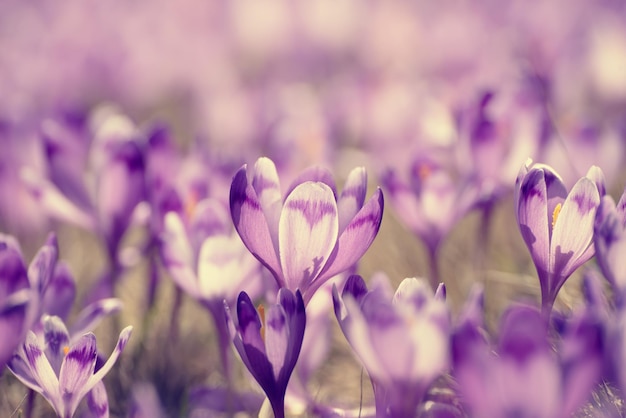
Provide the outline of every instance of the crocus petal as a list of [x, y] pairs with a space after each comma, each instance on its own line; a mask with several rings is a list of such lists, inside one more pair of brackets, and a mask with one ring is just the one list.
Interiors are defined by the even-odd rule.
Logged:
[[13, 293], [9, 299], [4, 301], [4, 306], [0, 307], [0, 334], [2, 337], [0, 340], [0, 369], [5, 365], [18, 345], [22, 342], [25, 330], [25, 324], [30, 294], [26, 289]]
[[286, 382], [291, 374], [298, 360], [302, 345], [306, 326], [306, 318], [304, 301], [301, 293], [298, 289], [294, 294], [287, 289], [279, 289], [278, 298], [278, 302], [285, 313], [287, 321], [288, 333], [288, 345], [284, 363], [285, 365], [281, 374], [280, 379]]
[[562, 276], [567, 277], [577, 268], [589, 259], [594, 253], [588, 254], [585, 258], [581, 257], [587, 250], [592, 243], [593, 235], [593, 228], [596, 210], [600, 203], [600, 198], [596, 185], [587, 178], [582, 178], [575, 184], [563, 205], [554, 227], [550, 248], [551, 259], [550, 264], [550, 272], [560, 272]]
[[537, 269], [543, 269], [543, 271], [547, 271], [549, 264], [549, 250], [550, 246], [549, 229], [549, 217], [547, 211], [547, 193], [544, 172], [541, 170], [532, 170], [526, 175], [521, 186], [517, 211], [519, 225], [521, 234], [530, 252]]
[[10, 295], [15, 292], [29, 287], [29, 282], [27, 276], [26, 268], [19, 247], [16, 243], [12, 243], [13, 238], [5, 235], [0, 234], [0, 305]]
[[97, 301], [89, 305], [81, 311], [71, 327], [70, 328], [70, 335], [81, 335], [90, 331], [96, 327], [104, 318], [112, 314], [121, 310], [122, 306], [122, 301], [114, 297]]
[[63, 395], [63, 399], [67, 406], [68, 411], [74, 412], [83, 396], [88, 390], [83, 389], [85, 385], [94, 374], [95, 367], [98, 354], [96, 344], [95, 334], [89, 333], [82, 336], [69, 350], [62, 364], [59, 376], [60, 391]]
[[316, 289], [324, 281], [328, 278], [332, 277], [346, 270], [356, 263], [363, 255], [367, 250], [376, 236], [379, 230], [383, 215], [384, 201], [382, 191], [378, 188], [374, 194], [352, 220], [339, 237], [337, 244], [330, 259], [316, 284]]
[[237, 234], [232, 235], [217, 235], [206, 239], [202, 245], [198, 259], [198, 283], [200, 296], [206, 300], [213, 299], [230, 299], [233, 295], [233, 289], [240, 290], [242, 283], [249, 279], [258, 279], [256, 271], [260, 266], [243, 245]]
[[601, 200], [600, 204], [597, 210], [594, 225], [594, 245], [597, 263], [603, 274], [613, 286], [617, 285], [622, 286], [626, 285], [626, 279], [623, 274], [626, 270], [626, 259], [622, 256], [626, 247], [626, 236], [614, 200], [609, 196], [604, 196]]
[[599, 193], [600, 197], [606, 196], [606, 182], [605, 177], [603, 172], [600, 168], [596, 166], [592, 166], [588, 171], [585, 177], [591, 180], [595, 185]]
[[364, 167], [356, 167], [349, 174], [343, 189], [338, 200], [339, 226], [339, 233], [341, 234], [348, 224], [362, 207], [365, 200], [367, 189], [367, 173]]
[[324, 183], [305, 182], [296, 187], [286, 200], [281, 215], [279, 225], [279, 243], [281, 264], [287, 287], [292, 290], [299, 288], [305, 288], [317, 276], [324, 266], [336, 243], [338, 230], [338, 218], [336, 202], [332, 190]]
[[285, 365], [285, 360], [288, 348], [289, 336], [289, 332], [286, 315], [283, 308], [279, 305], [275, 305], [270, 307], [267, 313], [266, 325], [265, 332], [266, 350], [267, 357], [272, 366], [275, 380], [278, 380], [281, 370]]
[[51, 234], [46, 244], [36, 254], [28, 269], [28, 277], [33, 287], [42, 293], [47, 287], [53, 277], [54, 272], [58, 256], [58, 246], [55, 235]]
[[268, 158], [262, 157], [256, 161], [252, 174], [251, 184], [258, 198], [258, 201], [265, 216], [274, 247], [278, 245], [278, 224], [280, 216], [282, 204], [282, 198], [279, 178], [274, 162]]
[[67, 318], [71, 310], [76, 294], [76, 283], [67, 263], [60, 261], [57, 262], [53, 277], [44, 294], [42, 302], [42, 312], [53, 316], [58, 316], [63, 319]]
[[104, 384], [100, 380], [87, 395], [86, 400], [86, 404], [91, 418], [109, 418], [109, 405], [108, 398]]
[[65, 349], [68, 348], [70, 342], [68, 330], [63, 322], [59, 317], [50, 316], [43, 319], [45, 347], [45, 354], [56, 375], [59, 375], [62, 363], [65, 357]]
[[509, 308], [504, 314], [499, 328], [501, 332], [499, 340], [499, 351], [500, 355], [509, 357], [520, 363], [522, 363], [541, 352], [549, 353], [550, 347], [547, 338], [547, 327], [540, 312], [534, 308], [522, 306]]
[[82, 393], [80, 397], [84, 396], [84, 394], [91, 390], [97, 383], [103, 379], [105, 375], [109, 372], [123, 351], [132, 333], [133, 327], [129, 326], [122, 330], [119, 336], [115, 347], [111, 355], [100, 369], [94, 374], [90, 378], [85, 384], [82, 389]]
[[326, 184], [331, 189], [336, 200], [337, 193], [334, 179], [332, 173], [327, 169], [319, 166], [315, 166], [307, 169], [302, 172], [298, 176], [290, 185], [285, 195], [287, 197], [300, 185], [306, 182], [318, 182]]
[[[41, 346], [40, 346], [34, 333], [29, 332], [23, 347], [24, 359], [28, 367], [33, 380], [38, 384], [42, 391], [42, 395], [59, 411], [58, 407], [61, 407], [58, 403], [60, 399], [59, 384], [58, 378], [45, 355]], [[19, 379], [22, 376], [16, 375]], [[28, 379], [24, 379], [27, 383]]]
[[194, 264], [195, 256], [185, 229], [185, 227], [179, 215], [174, 212], [170, 212], [166, 215], [165, 222], [165, 229], [161, 241], [162, 257], [164, 263], [175, 282], [189, 294], [196, 294], [197, 281], [194, 269]]
[[230, 193], [230, 206], [233, 222], [242, 240], [248, 249], [263, 265], [267, 267], [274, 276], [280, 285], [284, 285], [284, 279], [282, 278], [280, 264], [278, 258], [270, 232], [268, 223], [265, 216], [257, 195], [253, 187], [248, 184], [246, 169], [244, 165], [235, 175], [232, 182]]
[[241, 292], [238, 298], [237, 305], [237, 315], [239, 323], [238, 325], [243, 343], [254, 347], [261, 352], [265, 354], [265, 345], [263, 340], [261, 337], [261, 330], [262, 324], [257, 311], [246, 292]]
[[40, 204], [43, 210], [50, 216], [65, 222], [79, 226], [89, 230], [94, 230], [96, 222], [91, 213], [86, 209], [80, 208], [63, 195], [53, 184], [46, 180], [39, 178], [35, 173], [27, 169], [22, 172], [22, 179], [28, 190]]

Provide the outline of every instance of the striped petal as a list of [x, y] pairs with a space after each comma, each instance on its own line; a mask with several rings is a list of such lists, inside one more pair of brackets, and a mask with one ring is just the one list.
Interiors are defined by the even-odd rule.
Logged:
[[364, 167], [359, 167], [352, 170], [349, 174], [343, 189], [337, 203], [339, 216], [339, 233], [341, 234], [349, 223], [363, 206], [365, 200], [367, 189], [367, 173]]
[[90, 331], [96, 327], [104, 318], [112, 314], [121, 310], [122, 306], [121, 300], [114, 298], [109, 298], [100, 300], [89, 305], [81, 311], [71, 327], [70, 328], [70, 335], [81, 335]]
[[94, 374], [95, 367], [98, 354], [96, 344], [95, 334], [89, 333], [84, 335], [71, 347], [62, 364], [59, 376], [59, 383], [61, 392], [68, 411], [74, 412], [83, 396], [87, 391], [83, 389], [85, 385]]
[[596, 211], [600, 203], [600, 198], [596, 184], [587, 178], [582, 178], [575, 184], [563, 205], [558, 217], [554, 223], [550, 252], [551, 256], [550, 265], [550, 271], [557, 273], [566, 278], [577, 268], [589, 259], [594, 253], [587, 253], [586, 257], [581, 257], [592, 244], [593, 236], [593, 229]]
[[[382, 219], [384, 206], [384, 198], [381, 190], [378, 188], [372, 197], [355, 216], [339, 237], [337, 244], [330, 259], [322, 273], [315, 283], [314, 289], [318, 288], [324, 281], [346, 270], [356, 263], [363, 255], [372, 243], [378, 233]], [[305, 301], [309, 297], [305, 295]]]
[[87, 395], [86, 399], [86, 403], [90, 418], [109, 418], [109, 405], [108, 398], [104, 384], [100, 380]]
[[264, 157], [258, 159], [255, 164], [252, 173], [252, 177], [251, 184], [258, 198], [259, 203], [264, 214], [269, 227], [270, 234], [275, 248], [278, 242], [278, 226], [282, 205], [282, 198], [279, 178], [277, 172], [275, 165], [269, 158]]
[[328, 169], [319, 166], [315, 166], [307, 169], [302, 172], [290, 185], [285, 195], [287, 197], [300, 185], [306, 182], [318, 182], [326, 184], [332, 191], [335, 198], [337, 197], [336, 187], [333, 175]]
[[244, 165], [235, 175], [232, 182], [230, 192], [230, 206], [232, 219], [236, 229], [247, 248], [263, 265], [269, 269], [281, 286], [284, 284], [279, 261], [274, 245], [267, 220], [256, 192], [252, 186], [248, 184], [246, 169]]
[[286, 315], [284, 309], [279, 305], [273, 305], [268, 311], [265, 331], [266, 351], [267, 357], [272, 366], [274, 377], [277, 381], [284, 366], [288, 348], [289, 336], [289, 332]]
[[531, 170], [525, 177], [521, 185], [519, 194], [517, 210], [517, 216], [521, 235], [530, 251], [533, 260], [538, 271], [542, 271], [547, 272], [549, 265], [549, 250], [550, 246], [549, 229], [550, 229], [547, 205], [547, 194], [545, 178], [543, 170]]
[[45, 354], [56, 375], [59, 375], [62, 363], [65, 357], [65, 349], [69, 346], [70, 342], [68, 330], [62, 320], [59, 317], [49, 316], [43, 320], [45, 347]]
[[[30, 376], [15, 375], [24, 383], [30, 387], [29, 382], [36, 382], [41, 391], [41, 393], [55, 408], [59, 413], [61, 408], [60, 400], [59, 381], [42, 348], [39, 344], [34, 333], [29, 332], [23, 347], [23, 354]], [[38, 390], [34, 386], [33, 389]]]
[[279, 224], [279, 243], [281, 264], [287, 287], [292, 290], [299, 288], [304, 289], [322, 270], [336, 243], [338, 231], [338, 217], [336, 201], [333, 192], [327, 184], [319, 182], [305, 182], [294, 189], [285, 202]]

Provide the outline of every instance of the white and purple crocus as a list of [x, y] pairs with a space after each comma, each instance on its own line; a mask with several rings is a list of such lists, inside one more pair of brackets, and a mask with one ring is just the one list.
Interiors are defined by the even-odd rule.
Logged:
[[227, 306], [226, 309], [234, 345], [247, 368], [266, 394], [276, 418], [284, 418], [285, 414], [284, 399], [288, 382], [298, 359], [304, 336], [306, 321], [304, 302], [300, 291], [293, 293], [289, 289], [281, 288], [278, 293], [277, 303], [271, 306], [266, 313], [262, 305], [257, 312], [248, 294], [240, 292], [237, 303], [237, 326], [235, 323]]
[[383, 194], [378, 188], [372, 197], [366, 202], [367, 176], [364, 168], [355, 168], [350, 172], [343, 190], [338, 197], [332, 175], [326, 170], [314, 167], [302, 173], [294, 182], [283, 197], [275, 164], [269, 158], [259, 158], [251, 171], [245, 165], [233, 177], [230, 194], [230, 205], [233, 222], [245, 245], [271, 272], [280, 286], [294, 291], [299, 288], [306, 304], [316, 290], [329, 279], [353, 266], [368, 249], [378, 232], [383, 215]]
[[587, 174], [576, 183], [569, 193], [560, 177], [551, 167], [540, 164], [532, 165], [532, 161], [528, 160], [521, 170], [516, 181], [515, 198], [516, 218], [523, 238], [530, 252], [538, 274], [541, 289], [542, 307], [544, 314], [549, 315], [560, 289], [569, 276], [579, 267], [594, 255], [593, 236], [596, 211], [604, 194], [604, 176], [598, 167], [592, 167]]
[[404, 418], [415, 417], [428, 387], [448, 366], [448, 348], [449, 314], [444, 299], [445, 288], [441, 285], [435, 297], [427, 280], [412, 278], [404, 279], [393, 296], [386, 285], [387, 279], [383, 282], [377, 281], [372, 290], [368, 290], [363, 279], [357, 275], [353, 275], [347, 281], [341, 296], [335, 287], [333, 295], [335, 313], [344, 335], [370, 375], [375, 397], [377, 418]]
[[[44, 321], [44, 339], [43, 344], [32, 331], [28, 332], [25, 342], [19, 346], [7, 366], [23, 384], [44, 396], [60, 418], [69, 418], [73, 417], [82, 399], [101, 382], [103, 378], [111, 369], [124, 349], [132, 331], [132, 327], [127, 327], [121, 332], [113, 353], [103, 365], [96, 370], [98, 355], [94, 333], [87, 333], [72, 340], [68, 331], [59, 317], [46, 317]], [[106, 400], [106, 395], [98, 392], [104, 388], [99, 388], [91, 397], [89, 406], [93, 416], [106, 416], [98, 411], [108, 411], [108, 404], [100, 405], [94, 404], [94, 400]]]

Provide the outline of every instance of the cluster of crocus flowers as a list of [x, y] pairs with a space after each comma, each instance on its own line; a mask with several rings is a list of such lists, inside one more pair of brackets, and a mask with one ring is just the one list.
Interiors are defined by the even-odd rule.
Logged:
[[310, 300], [314, 292], [329, 279], [353, 266], [367, 250], [378, 233], [383, 213], [383, 195], [379, 188], [366, 202], [367, 176], [364, 168], [356, 168], [350, 172], [342, 192], [338, 197], [332, 174], [322, 168], [312, 168], [302, 173], [289, 188], [283, 200], [279, 179], [274, 163], [267, 158], [260, 158], [250, 171], [245, 165], [235, 174], [230, 191], [230, 205], [233, 222], [245, 245], [270, 271], [281, 288], [300, 290], [306, 303]]
[[530, 159], [521, 169], [516, 181], [515, 198], [515, 213], [521, 234], [530, 252], [538, 274], [541, 289], [542, 307], [544, 313], [549, 315], [561, 287], [571, 274], [594, 255], [594, 225], [597, 208], [600, 204], [601, 197], [605, 194], [604, 177], [599, 167], [592, 167], [586, 175], [577, 182], [569, 193], [558, 174], [549, 166], [538, 164], [533, 165]]

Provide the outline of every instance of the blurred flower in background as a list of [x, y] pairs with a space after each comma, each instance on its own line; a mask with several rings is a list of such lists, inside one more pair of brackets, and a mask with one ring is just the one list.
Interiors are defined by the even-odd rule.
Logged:
[[[49, 416], [51, 408], [34, 394], [41, 390], [59, 414], [83, 416], [230, 416], [236, 412], [257, 414], [265, 392], [278, 413], [349, 417], [415, 415], [489, 416], [491, 410], [549, 416], [571, 415], [580, 406], [588, 416], [622, 407], [624, 372], [604, 373], [603, 387], [591, 387], [600, 373], [597, 358], [622, 369], [624, 198], [617, 202], [626, 180], [626, 8], [621, 0], [522, 1], [291, 0], [108, 0], [3, 0], [0, 11], [0, 367], [19, 358], [33, 370], [50, 361], [44, 377], [61, 378], [65, 347], [77, 351], [74, 333], [90, 351], [88, 371], [92, 371], [95, 336], [84, 333], [103, 319], [96, 332], [100, 346], [112, 348], [124, 322], [134, 325], [134, 335], [118, 365], [78, 404], [83, 392], [64, 403], [60, 390], [73, 387], [80, 378], [60, 388], [19, 373], [28, 390], [10, 373], [0, 374], [0, 415]], [[69, 325], [55, 326], [66, 345], [60, 350], [41, 333], [52, 317]], [[534, 308], [506, 307], [519, 297], [543, 305], [543, 316]], [[390, 285], [362, 279], [380, 270], [395, 278]], [[233, 337], [246, 366], [231, 361]], [[445, 281], [446, 302], [432, 296], [435, 287]], [[601, 311], [602, 337], [596, 336], [595, 310]], [[516, 175], [528, 157], [539, 164], [524, 168], [516, 186]], [[581, 292], [578, 266], [601, 267], [585, 271]], [[392, 205], [385, 215], [380, 183]], [[255, 305], [269, 306], [267, 324]], [[424, 281], [401, 281], [397, 278], [424, 276]], [[607, 338], [616, 348], [597, 347]], [[375, 388], [362, 384], [367, 373]], [[570, 312], [581, 300], [586, 308]]]

